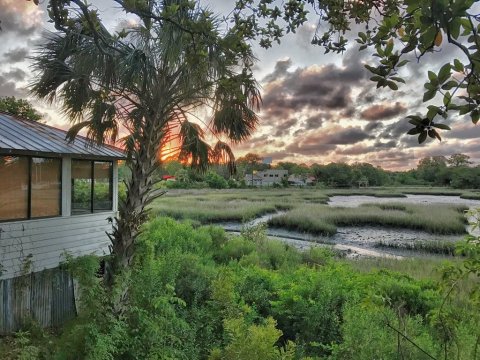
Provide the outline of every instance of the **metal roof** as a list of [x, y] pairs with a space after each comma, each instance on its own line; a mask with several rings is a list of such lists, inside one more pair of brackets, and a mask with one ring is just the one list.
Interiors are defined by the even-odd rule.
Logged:
[[77, 156], [84, 158], [108, 158], [125, 159], [125, 154], [121, 149], [107, 145], [94, 145], [85, 138], [81, 136], [77, 136], [73, 142], [66, 141], [66, 131], [37, 122], [16, 117], [4, 113], [0, 113], [0, 153], [7, 154], [19, 154], [48, 155], [48, 154]]

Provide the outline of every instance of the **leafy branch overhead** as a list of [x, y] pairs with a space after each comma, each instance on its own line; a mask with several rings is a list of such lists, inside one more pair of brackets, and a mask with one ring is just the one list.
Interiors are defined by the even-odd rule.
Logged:
[[[429, 105], [425, 115], [419, 119], [415, 116], [408, 118], [415, 127], [407, 133], [417, 135], [420, 143], [428, 137], [442, 139], [436, 129], [449, 130], [448, 126], [440, 122], [451, 113], [468, 116], [475, 125], [480, 117], [480, 18], [474, 0], [380, 0], [358, 1], [328, 0], [295, 0], [285, 1], [281, 7], [271, 0], [238, 0], [234, 14], [234, 26], [240, 28], [243, 35], [250, 39], [258, 38], [261, 46], [268, 48], [272, 46], [274, 41], [279, 42], [285, 33], [293, 32], [306, 22], [308, 13], [313, 11], [319, 19], [316, 33], [312, 40], [312, 44], [323, 46], [326, 52], [342, 53], [346, 50], [348, 42], [346, 35], [351, 29], [352, 23], [365, 29], [357, 34], [356, 40], [362, 51], [369, 48], [374, 50], [375, 64], [365, 66], [372, 74], [371, 80], [375, 82], [378, 88], [387, 87], [394, 91], [407, 81], [399, 74], [399, 70], [407, 64], [412, 55], [419, 61], [426, 53], [437, 53], [447, 43], [453, 45], [461, 58], [452, 57], [437, 73], [429, 70], [423, 98], [425, 103], [436, 99], [437, 95], [442, 97], [443, 101], [434, 105]], [[281, 28], [284, 24], [286, 31]]]

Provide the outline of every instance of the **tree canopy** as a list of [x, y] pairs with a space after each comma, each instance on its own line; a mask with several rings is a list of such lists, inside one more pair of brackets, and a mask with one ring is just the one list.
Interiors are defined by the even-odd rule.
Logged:
[[6, 112], [10, 114], [22, 117], [29, 120], [36, 121], [40, 120], [42, 117], [40, 113], [35, 109], [33, 107], [27, 100], [22, 99], [18, 99], [12, 96], [13, 97], [4, 97], [0, 98], [0, 111]]

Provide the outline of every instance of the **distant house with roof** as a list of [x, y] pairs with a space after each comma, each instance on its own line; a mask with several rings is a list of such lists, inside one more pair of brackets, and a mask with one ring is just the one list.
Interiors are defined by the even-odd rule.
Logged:
[[[0, 113], [0, 315], [0, 333], [16, 331], [20, 325], [24, 316], [32, 318], [44, 326], [54, 325], [62, 321], [65, 316], [74, 313], [73, 286], [71, 278], [55, 270], [64, 258], [67, 253], [75, 257], [88, 254], [108, 255], [110, 242], [106, 233], [112, 231], [111, 219], [117, 215], [118, 205], [118, 180], [117, 161], [125, 158], [123, 151], [111, 146], [96, 146], [80, 135], [72, 142], [67, 141], [65, 131], [39, 123]], [[21, 291], [15, 286], [23, 283]]]
[[268, 169], [269, 170], [262, 171], [252, 174], [246, 174], [244, 179], [246, 184], [252, 186], [272, 186], [275, 184], [280, 184], [282, 181], [282, 179], [288, 179], [288, 170]]

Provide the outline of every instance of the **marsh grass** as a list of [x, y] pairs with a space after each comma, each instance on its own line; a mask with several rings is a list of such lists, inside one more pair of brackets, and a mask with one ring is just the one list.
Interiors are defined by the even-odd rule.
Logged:
[[430, 240], [426, 241], [420, 240], [414, 242], [404, 243], [378, 241], [373, 245], [377, 248], [386, 248], [402, 250], [421, 252], [432, 254], [455, 256], [456, 243], [455, 242], [440, 240]]
[[165, 196], [154, 202], [150, 208], [154, 216], [168, 216], [178, 219], [190, 219], [206, 223], [212, 223], [226, 221], [235, 221], [244, 222], [266, 214], [284, 210], [289, 210], [307, 203], [315, 203], [326, 204], [329, 196], [314, 191], [301, 189], [245, 189], [219, 191], [215, 190], [203, 190], [192, 189], [171, 191]]
[[403, 228], [415, 230], [422, 230], [434, 234], [466, 234], [465, 226], [467, 221], [462, 212], [468, 208], [464, 206], [440, 205], [431, 206], [427, 205], [399, 204], [393, 203], [390, 204], [366, 204], [356, 208], [336, 207], [308, 204], [301, 207], [292, 209], [285, 214], [271, 219], [268, 223], [275, 227], [283, 227], [288, 229], [316, 234], [329, 235], [335, 234], [337, 226], [380, 226], [394, 228]]
[[[152, 216], [168, 216], [178, 219], [190, 219], [204, 224], [228, 221], [246, 222], [266, 214], [286, 210], [287, 214], [272, 219], [268, 225], [314, 234], [329, 235], [335, 234], [338, 226], [379, 226], [402, 229], [423, 230], [433, 234], [464, 234], [466, 220], [462, 213], [464, 206], [406, 204], [393, 202], [386, 204], [366, 204], [356, 208], [331, 207], [326, 205], [330, 195], [367, 195], [381, 197], [405, 196], [403, 192], [418, 193], [459, 195], [458, 191], [440, 188], [397, 188], [393, 189], [383, 188], [326, 190], [313, 188], [297, 189], [234, 189], [224, 190], [202, 189], [172, 190], [151, 205]], [[467, 195], [472, 196], [480, 193], [470, 191]]]

